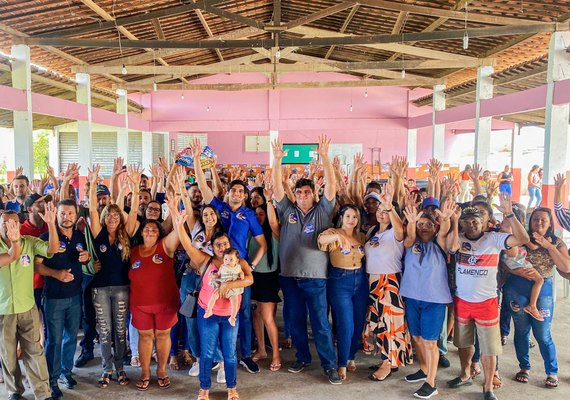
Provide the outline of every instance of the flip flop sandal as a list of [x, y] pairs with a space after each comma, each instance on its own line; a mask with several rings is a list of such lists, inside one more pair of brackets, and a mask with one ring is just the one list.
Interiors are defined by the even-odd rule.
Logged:
[[347, 367], [347, 371], [351, 372], [355, 372], [357, 368], [354, 360], [349, 360], [348, 363]]
[[515, 375], [515, 381], [521, 383], [525, 384], [528, 383], [529, 379], [529, 374], [526, 372], [521, 372], [523, 371], [519, 372]]
[[498, 389], [502, 387], [502, 381], [500, 377], [495, 374], [492, 381], [493, 387], [494, 390]]
[[282, 365], [281, 363], [273, 363], [271, 364], [270, 365], [270, 371], [275, 372], [280, 370]]
[[209, 400], [209, 391], [207, 390], [200, 389], [197, 400]]
[[252, 360], [255, 362], [258, 362], [260, 360], [266, 359], [268, 358], [267, 354], [263, 355], [258, 355], [252, 356]]
[[98, 381], [98, 387], [102, 389], [104, 389], [108, 387], [110, 382], [112, 378], [112, 372], [110, 373], [104, 372], [101, 377]]
[[544, 317], [541, 317], [543, 316], [539, 314], [538, 316], [533, 313], [526, 307], [525, 308], [524, 306], [523, 311], [528, 314], [533, 318], [538, 321], [542, 322], [544, 321]]
[[169, 367], [172, 370], [179, 370], [179, 366], [177, 357], [175, 356], [170, 356]]
[[139, 357], [135, 356], [131, 358], [130, 365], [133, 367], [139, 367], [141, 366]]
[[232, 389], [228, 389], [228, 400], [239, 400], [240, 398], [236, 388], [230, 388]]
[[125, 386], [129, 384], [130, 380], [127, 376], [125, 372], [126, 371], [117, 371], [117, 379], [118, 383], [122, 386]]
[[168, 389], [171, 385], [170, 377], [166, 376], [161, 378], [160, 377], [157, 379], [158, 383], [160, 389]]
[[476, 377], [481, 374], [481, 369], [480, 365], [479, 368], [474, 368], [474, 366], [472, 365], [470, 370], [471, 376], [472, 379]]
[[382, 378], [377, 377], [374, 373], [368, 375], [368, 379], [372, 381], [379, 382], [381, 382], [385, 380], [392, 375], [392, 371], [390, 371], [387, 375]]
[[147, 391], [150, 385], [150, 379], [140, 379], [136, 384], [136, 386], [137, 390], [142, 391]]
[[559, 382], [557, 378], [551, 377], [547, 377], [545, 381], [545, 387], [551, 389], [557, 388], [559, 386]]

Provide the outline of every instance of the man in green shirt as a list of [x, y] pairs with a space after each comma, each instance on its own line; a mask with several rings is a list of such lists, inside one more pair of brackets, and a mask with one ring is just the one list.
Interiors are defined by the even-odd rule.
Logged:
[[49, 257], [58, 250], [59, 244], [55, 221], [57, 217], [52, 203], [46, 205], [46, 213], [42, 217], [49, 229], [49, 243], [33, 237], [19, 235], [20, 225], [18, 215], [15, 211], [5, 211], [0, 218], [0, 352], [6, 389], [10, 400], [21, 400], [25, 389], [22, 383], [22, 376], [17, 357], [17, 347], [19, 342], [22, 352], [22, 357], [30, 384], [37, 400], [51, 399], [48, 371], [43, 346], [40, 341], [41, 324], [39, 314], [34, 299], [33, 284], [34, 256]]

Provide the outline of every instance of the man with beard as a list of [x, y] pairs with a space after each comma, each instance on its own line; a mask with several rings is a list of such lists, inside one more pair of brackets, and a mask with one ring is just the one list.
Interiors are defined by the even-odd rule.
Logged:
[[308, 313], [315, 339], [315, 344], [324, 370], [331, 384], [342, 384], [337, 369], [337, 359], [333, 345], [332, 330], [328, 320], [327, 309], [327, 280], [328, 258], [327, 253], [320, 251], [317, 242], [318, 235], [331, 226], [336, 199], [336, 183], [333, 164], [328, 154], [330, 141], [325, 135], [319, 139], [318, 155], [323, 164], [326, 184], [323, 195], [317, 203], [314, 197], [314, 185], [311, 180], [303, 178], [297, 181], [294, 190], [295, 204], [287, 198], [283, 184], [281, 161], [286, 153], [283, 149], [282, 142], [278, 140], [273, 143], [274, 161], [272, 167], [272, 174], [277, 213], [281, 222], [279, 253], [281, 264], [281, 274], [280, 281], [284, 296], [289, 308], [289, 321], [292, 339], [297, 350], [296, 360], [287, 371], [298, 374], [311, 363], [306, 321]]
[[13, 180], [11, 184], [11, 188], [15, 197], [14, 199], [9, 201], [5, 203], [5, 210], [13, 210], [20, 214], [20, 219], [23, 220], [23, 217], [26, 211], [25, 204], [26, 197], [28, 193], [29, 185], [29, 180], [27, 176], [23, 175], [17, 175]]
[[501, 192], [499, 209], [505, 218], [509, 219], [513, 234], [484, 230], [481, 214], [477, 208], [468, 207], [463, 210], [458, 221], [453, 220], [452, 229], [447, 239], [449, 251], [456, 254], [456, 292], [454, 301], [455, 313], [454, 344], [458, 347], [461, 365], [461, 375], [447, 383], [452, 389], [473, 384], [470, 372], [471, 360], [474, 352], [475, 330], [481, 347], [481, 358], [485, 380], [483, 388], [485, 400], [495, 400], [496, 396], [493, 392], [493, 378], [496, 367], [496, 358], [502, 351], [499, 323], [499, 307], [497, 297], [497, 276], [500, 251], [529, 242], [529, 236], [522, 225], [514, 215], [510, 198], [507, 194]]
[[[77, 383], [71, 375], [73, 360], [77, 344], [77, 335], [81, 319], [81, 302], [83, 273], [82, 264], [88, 263], [91, 257], [87, 250], [85, 235], [74, 227], [78, 217], [77, 205], [71, 200], [61, 200], [57, 209], [57, 233], [59, 237], [59, 250], [51, 259], [36, 257], [35, 264], [36, 268], [42, 275], [47, 276], [44, 289], [44, 309], [46, 317], [48, 332], [46, 344], [46, 357], [49, 373], [49, 380], [53, 398], [58, 399], [64, 396], [58, 386], [58, 381], [64, 384], [68, 389], [72, 389]], [[44, 234], [40, 237], [45, 240], [48, 236]], [[56, 272], [61, 274], [54, 278]]]
[[[222, 222], [230, 237], [232, 246], [239, 250], [240, 257], [248, 261], [253, 271], [267, 250], [267, 243], [261, 226], [258, 221], [254, 211], [245, 207], [244, 203], [246, 190], [246, 183], [240, 180], [233, 180], [228, 185], [228, 203], [223, 202], [216, 198], [207, 183], [204, 171], [200, 168], [199, 163], [202, 147], [199, 140], [195, 139], [190, 146], [195, 161], [195, 174], [198, 187], [202, 194], [205, 203], [213, 206], [219, 211]], [[246, 287], [243, 292], [239, 315], [239, 329], [241, 358], [240, 363], [249, 373], [259, 373], [259, 367], [251, 357], [251, 343], [253, 327], [251, 313], [251, 287]], [[259, 249], [251, 261], [248, 257], [247, 244], [251, 234], [259, 245]]]
[[[52, 207], [45, 211], [44, 220], [49, 227], [49, 242], [45, 242], [37, 238], [19, 235], [19, 219], [17, 213], [13, 210], [5, 211], [0, 218], [0, 298], [0, 352], [6, 389], [11, 400], [23, 399], [22, 395], [25, 389], [22, 383], [22, 376], [17, 357], [17, 348], [20, 343], [27, 376], [37, 400], [48, 399], [51, 395], [48, 382], [49, 377], [42, 345], [40, 339], [40, 317], [34, 300], [33, 285], [33, 260], [36, 255], [47, 257], [57, 251], [58, 245], [55, 221], [55, 212]], [[13, 257], [5, 261], [7, 255]]]

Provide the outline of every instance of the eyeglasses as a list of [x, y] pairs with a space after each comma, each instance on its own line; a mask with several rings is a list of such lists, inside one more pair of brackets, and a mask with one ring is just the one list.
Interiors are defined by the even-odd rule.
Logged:
[[147, 207], [147, 210], [151, 212], [155, 212], [157, 213], [161, 211], [161, 208], [149, 207]]
[[225, 248], [230, 246], [230, 243], [226, 241], [227, 242], [223, 242], [214, 244], [214, 247], [219, 248]]
[[105, 218], [110, 218], [108, 219], [116, 220], [120, 219], [120, 215], [117, 213], [110, 213], [106, 215]]
[[416, 224], [417, 228], [423, 229], [421, 228], [424, 228], [430, 229], [434, 228], [434, 224], [431, 222], [419, 222]]

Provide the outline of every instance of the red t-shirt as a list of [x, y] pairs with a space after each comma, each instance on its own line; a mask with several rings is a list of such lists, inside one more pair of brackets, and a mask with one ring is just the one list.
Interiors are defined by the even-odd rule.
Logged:
[[140, 245], [131, 249], [131, 268], [129, 271], [129, 278], [131, 283], [130, 290], [130, 302], [131, 306], [150, 306], [163, 305], [174, 308], [179, 306], [179, 290], [176, 281], [174, 267], [174, 260], [166, 254], [163, 245], [163, 240], [158, 241], [154, 254], [147, 257], [140, 256]]
[[[48, 232], [48, 225], [44, 223], [42, 228], [38, 228], [32, 225], [28, 219], [20, 226], [20, 234], [29, 236], [38, 237], [44, 233]], [[44, 284], [44, 277], [38, 273], [34, 271], [34, 281], [33, 285], [34, 289], [39, 289], [43, 288]]]

